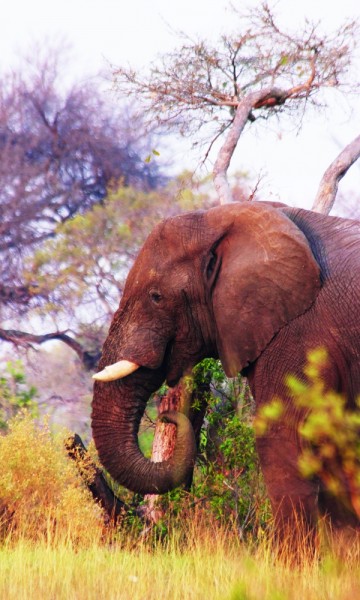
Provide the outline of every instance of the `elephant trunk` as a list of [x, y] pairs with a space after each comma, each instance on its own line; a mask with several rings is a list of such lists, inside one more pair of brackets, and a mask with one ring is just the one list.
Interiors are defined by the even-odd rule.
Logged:
[[118, 483], [137, 493], [144, 494], [161, 494], [173, 489], [188, 479], [193, 468], [196, 454], [196, 445], [193, 429], [189, 420], [184, 414], [172, 411], [161, 415], [163, 421], [174, 423], [177, 427], [177, 439], [172, 457], [167, 461], [155, 463], [143, 456], [138, 444], [138, 436], [139, 426], [149, 397], [161, 384], [164, 378], [161, 370], [156, 371], [140, 368], [137, 372], [123, 379], [110, 382], [95, 381], [92, 409], [92, 425], [93, 435], [101, 463]]

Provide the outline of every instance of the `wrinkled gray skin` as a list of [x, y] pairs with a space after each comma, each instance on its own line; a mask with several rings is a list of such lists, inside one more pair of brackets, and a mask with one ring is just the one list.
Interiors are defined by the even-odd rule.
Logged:
[[277, 395], [284, 399], [291, 418], [282, 420], [256, 441], [261, 463], [279, 532], [299, 530], [299, 516], [305, 528], [301, 531], [313, 535], [319, 511], [329, 513], [335, 526], [358, 524], [354, 515], [340, 506], [326, 494], [317, 480], [305, 480], [299, 473], [297, 464], [303, 445], [293, 424], [302, 418], [284, 386], [284, 376], [290, 372], [302, 378], [307, 351], [321, 346], [329, 352], [329, 365], [323, 373], [327, 386], [346, 395], [348, 405], [353, 407], [360, 390], [359, 356], [360, 352], [360, 225], [356, 222], [322, 215], [303, 210], [258, 203], [230, 204], [201, 212], [195, 212], [165, 220], [157, 226], [147, 239], [128, 277], [120, 306], [114, 317], [103, 351], [100, 369], [121, 359], [126, 359], [140, 365], [140, 369], [121, 380], [95, 383], [92, 418], [93, 435], [102, 463], [118, 482], [139, 493], [163, 493], [185, 481], [194, 463], [195, 445], [191, 427], [186, 417], [171, 413], [166, 418], [178, 425], [177, 445], [172, 460], [162, 463], [150, 463], [139, 451], [137, 439], [138, 427], [148, 399], [165, 379], [172, 386], [193, 366], [205, 357], [219, 357], [228, 376], [246, 373], [258, 408]]

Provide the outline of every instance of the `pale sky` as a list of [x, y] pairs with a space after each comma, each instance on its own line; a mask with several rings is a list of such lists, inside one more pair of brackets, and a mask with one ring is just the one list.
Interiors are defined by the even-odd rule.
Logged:
[[[0, 70], [16, 64], [17, 55], [23, 53], [35, 42], [64, 37], [73, 48], [71, 68], [75, 80], [96, 73], [110, 62], [115, 65], [129, 63], [135, 66], [145, 66], [157, 55], [176, 47], [178, 43], [175, 32], [180, 29], [191, 36], [215, 39], [223, 33], [235, 30], [234, 14], [228, 10], [229, 2], [222, 0], [180, 0], [62, 0], [56, 3], [48, 0], [10, 0], [2, 12], [2, 29], [0, 39]], [[360, 133], [360, 98], [358, 102], [334, 95], [331, 112], [326, 117], [318, 117], [308, 121], [299, 135], [284, 133], [280, 136], [277, 124], [269, 122], [270, 129], [255, 137], [250, 127], [240, 142], [229, 170], [249, 170], [255, 178], [260, 171], [263, 176], [263, 190], [269, 197], [299, 206], [310, 207], [324, 170], [344, 146]], [[360, 18], [360, 0], [342, 0], [336, 3], [325, 0], [278, 0], [275, 10], [283, 24], [295, 29], [306, 18], [319, 21], [326, 32], [334, 29], [346, 19]], [[181, 144], [177, 145], [175, 138], [172, 152], [180, 171], [183, 166], [195, 169], [199, 158], [192, 154]], [[360, 191], [360, 165], [355, 164], [344, 179], [341, 190]], [[253, 0], [243, 2], [233, 1], [234, 6], [253, 6], [260, 3]]]

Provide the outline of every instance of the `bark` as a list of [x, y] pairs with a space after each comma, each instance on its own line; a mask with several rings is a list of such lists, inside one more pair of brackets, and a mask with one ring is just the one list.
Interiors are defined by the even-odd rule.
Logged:
[[311, 210], [324, 214], [329, 214], [333, 206], [335, 201], [339, 183], [348, 170], [352, 165], [360, 156], [360, 134], [351, 143], [346, 146], [326, 170], [321, 180], [319, 188], [313, 205]]
[[115, 495], [108, 485], [102, 471], [97, 467], [90, 457], [79, 435], [75, 434], [64, 441], [68, 456], [75, 461], [80, 474], [90, 491], [93, 497], [102, 507], [106, 516], [105, 520], [106, 524], [117, 524], [130, 508]]
[[[194, 431], [197, 450], [199, 446], [200, 434], [207, 406], [207, 400], [206, 398], [210, 388], [210, 378], [190, 391], [186, 386], [186, 383], [182, 382], [168, 392], [161, 400], [159, 408], [159, 415], [170, 410], [177, 411], [182, 411], [188, 414]], [[170, 424], [165, 424], [159, 421], [156, 426], [152, 451], [152, 461], [157, 462], [169, 460], [173, 453], [176, 442], [176, 428]], [[143, 513], [144, 517], [147, 521], [156, 523], [164, 516], [164, 512], [161, 506], [159, 495], [153, 494], [145, 496], [146, 503]], [[193, 473], [193, 469], [185, 483], [187, 489], [191, 488]]]
[[[176, 441], [176, 427], [169, 423], [157, 421], [153, 443], [151, 460], [156, 463], [169, 460], [173, 453]], [[144, 499], [146, 501], [143, 513], [144, 518], [149, 522], [157, 523], [164, 515], [160, 502], [160, 497], [156, 494], [147, 494]], [[181, 411], [181, 385], [178, 385], [164, 396], [160, 402], [159, 411], [159, 416], [168, 410]]]
[[[296, 98], [300, 99], [307, 98], [311, 92], [316, 73], [315, 66], [315, 55], [311, 64], [310, 74], [307, 80], [303, 83], [285, 90], [270, 86], [254, 92], [250, 93], [241, 99], [234, 98], [234, 102], [230, 104], [235, 111], [235, 115], [233, 120], [229, 127], [229, 131], [224, 143], [221, 147], [214, 165], [213, 173], [214, 185], [218, 195], [219, 203], [224, 204], [232, 202], [232, 196], [227, 177], [227, 171], [232, 157], [240, 136], [248, 120], [255, 121], [253, 110], [260, 109], [273, 109], [284, 104], [286, 100]], [[231, 106], [228, 102], [223, 105]]]
[[250, 93], [241, 100], [234, 103], [235, 116], [230, 126], [224, 143], [221, 147], [214, 165], [213, 172], [214, 185], [217, 193], [220, 204], [225, 204], [233, 201], [231, 192], [227, 177], [227, 171], [234, 152], [242, 132], [248, 120], [253, 121], [255, 119], [252, 113], [253, 109], [267, 108], [271, 108], [282, 105], [289, 98], [305, 92], [309, 85], [309, 82], [298, 88], [294, 88], [287, 90], [280, 90], [277, 88], [267, 88], [254, 92]]

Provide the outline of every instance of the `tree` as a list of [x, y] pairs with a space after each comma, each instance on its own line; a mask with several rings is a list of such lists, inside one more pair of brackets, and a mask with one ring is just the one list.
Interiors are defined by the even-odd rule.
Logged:
[[[38, 276], [37, 264], [47, 243], [63, 237], [66, 224], [70, 226], [69, 235], [76, 229], [76, 224], [69, 225], [76, 216], [78, 227], [86, 221], [85, 214], [94, 207], [102, 205], [108, 194], [122, 185], [150, 191], [165, 182], [165, 177], [160, 174], [156, 161], [145, 162], [153, 142], [150, 133], [145, 138], [140, 120], [125, 107], [118, 107], [101, 87], [101, 80], [97, 78], [65, 87], [63, 82], [65, 78], [64, 47], [36, 48], [17, 70], [3, 73], [0, 78], [0, 310], [2, 324], [0, 336], [3, 341], [27, 346], [57, 339], [71, 346], [87, 368], [95, 368], [101, 342], [84, 347], [81, 339], [75, 339], [70, 332], [58, 329], [54, 331], [52, 324], [44, 334], [18, 330], [21, 319], [30, 316], [34, 310], [47, 312], [56, 302], [55, 293]], [[60, 263], [55, 266], [59, 279], [65, 265]]]
[[0, 339], [27, 347], [55, 340], [65, 343], [77, 354], [85, 368], [91, 370], [95, 368], [98, 361], [106, 329], [118, 304], [127, 274], [138, 251], [149, 233], [160, 218], [176, 214], [183, 211], [208, 205], [212, 202], [207, 191], [207, 182], [192, 182], [192, 190], [189, 186], [189, 174], [185, 174], [157, 190], [144, 191], [133, 187], [120, 187], [115, 191], [110, 192], [104, 200], [56, 227], [56, 235], [45, 240], [23, 261], [23, 268], [19, 275], [24, 287], [29, 287], [36, 281], [36, 302], [27, 304], [27, 317], [34, 316], [42, 319], [44, 333], [33, 333], [19, 329], [19, 316], [15, 309], [16, 328], [11, 326], [0, 328]]
[[272, 9], [265, 3], [245, 14], [234, 11], [234, 18], [238, 20], [239, 26], [235, 34], [223, 36], [214, 46], [202, 40], [193, 42], [183, 35], [184, 42], [178, 49], [163, 56], [143, 73], [121, 66], [114, 73], [116, 86], [120, 94], [140, 100], [142, 113], [150, 124], [156, 119], [159, 126], [194, 137], [194, 144], [207, 143], [204, 161], [218, 140], [226, 138], [217, 154], [213, 168], [214, 183], [220, 203], [229, 202], [232, 198], [226, 175], [233, 154], [244, 127], [271, 117], [287, 114], [300, 127], [305, 108], [309, 106], [318, 108], [326, 106], [326, 88], [336, 88], [347, 93], [358, 92], [359, 82], [350, 80], [349, 73], [358, 36], [358, 26], [356, 22], [344, 23], [332, 35], [321, 34], [319, 25], [306, 21], [302, 30], [292, 33], [280, 27]]
[[[23, 281], [21, 277], [23, 262], [43, 241], [56, 236], [57, 228], [76, 215], [103, 201], [110, 188], [122, 184], [151, 189], [162, 181], [155, 161], [148, 164], [144, 159], [149, 150], [144, 144], [140, 122], [120, 111], [99, 88], [99, 80], [83, 82], [64, 89], [60, 58], [64, 49], [60, 47], [37, 54], [38, 47], [18, 71], [3, 74], [0, 80], [0, 302], [2, 308], [14, 305], [26, 311], [28, 306], [39, 300], [41, 295], [36, 280]], [[151, 144], [149, 136], [145, 144]]]
[[339, 182], [344, 176], [348, 170], [359, 157], [360, 155], [360, 134], [349, 144], [345, 147], [326, 170], [321, 180], [318, 192], [312, 207], [312, 211], [329, 214], [335, 202]]

